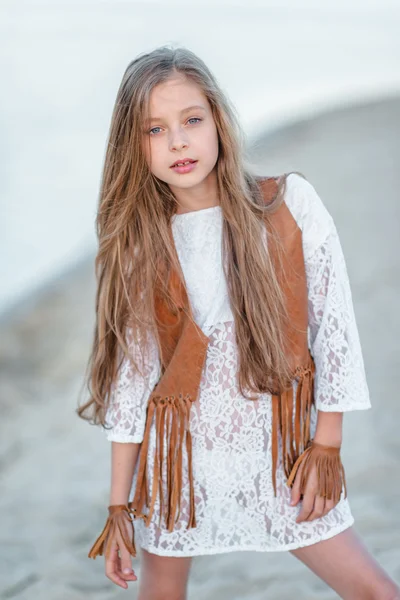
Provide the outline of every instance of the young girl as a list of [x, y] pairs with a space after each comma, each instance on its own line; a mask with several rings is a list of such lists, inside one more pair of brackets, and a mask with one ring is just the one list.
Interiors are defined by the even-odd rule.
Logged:
[[[98, 233], [96, 325], [88, 376], [91, 399], [78, 408], [78, 415], [104, 427], [112, 447], [112, 477], [107, 524], [88, 556], [105, 553], [105, 574], [123, 589], [137, 579], [131, 562], [136, 553], [135, 544], [141, 547], [140, 600], [184, 600], [192, 557], [238, 550], [291, 551], [344, 599], [400, 599], [400, 590], [368, 552], [355, 532], [340, 457], [343, 412], [371, 408], [347, 272], [335, 224], [313, 186], [297, 172], [278, 179], [278, 191], [271, 207], [283, 202], [300, 233], [307, 284], [306, 303], [309, 351], [313, 358], [313, 409], [309, 415], [309, 443], [291, 469], [290, 486], [283, 462], [281, 436], [275, 460], [272, 450], [277, 442], [273, 407], [274, 387], [288, 376], [288, 358], [282, 334], [286, 304], [263, 224], [274, 217], [257, 194], [259, 179], [245, 164], [244, 138], [233, 110], [207, 66], [188, 49], [161, 47], [132, 61], [126, 70], [116, 99], [105, 160], [97, 222]], [[186, 378], [195, 391], [191, 402], [165, 400], [173, 415], [148, 399], [161, 377], [172, 373], [172, 360], [160, 338], [160, 316], [186, 311], [195, 324], [189, 345], [176, 345], [174, 378]], [[181, 269], [187, 303], [182, 305], [168, 286], [173, 268]], [[322, 482], [334, 489], [333, 471], [340, 485], [336, 493], [322, 493]], [[302, 397], [299, 391], [293, 406], [293, 420]], [[322, 458], [306, 465], [305, 455]], [[180, 426], [186, 442], [178, 446]], [[165, 504], [175, 517], [165, 518]]]

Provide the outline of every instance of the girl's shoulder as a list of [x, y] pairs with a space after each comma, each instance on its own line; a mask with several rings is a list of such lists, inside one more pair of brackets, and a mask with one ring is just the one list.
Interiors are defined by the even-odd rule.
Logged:
[[297, 224], [301, 230], [303, 235], [303, 245], [311, 252], [324, 243], [328, 236], [335, 231], [335, 224], [332, 216], [325, 205], [322, 199], [312, 184], [300, 174], [295, 172], [287, 174], [284, 200]]

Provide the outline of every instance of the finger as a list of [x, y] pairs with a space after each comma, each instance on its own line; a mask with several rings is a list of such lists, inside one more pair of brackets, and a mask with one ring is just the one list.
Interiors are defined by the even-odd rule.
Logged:
[[[131, 555], [126, 552], [125, 548], [123, 549], [122, 554], [126, 556], [125, 561], [122, 561], [120, 554], [121, 554], [121, 550], [118, 547], [118, 553], [116, 565], [116, 572], [118, 576], [127, 581], [132, 580], [132, 581], [137, 580], [137, 576], [135, 575], [134, 571], [131, 566]], [[123, 572], [126, 568], [127, 572]]]
[[290, 505], [293, 506], [297, 505], [301, 498], [300, 489], [301, 473], [303, 464], [302, 466], [301, 464], [296, 474], [291, 491], [291, 498]]
[[326, 514], [336, 506], [336, 504], [333, 499], [329, 499], [325, 498], [325, 514]]
[[293, 487], [291, 491], [291, 498], [290, 505], [292, 506], [296, 506], [300, 500], [301, 499], [300, 488], [300, 478], [296, 478], [295, 483], [294, 481]]
[[127, 590], [128, 585], [118, 572], [119, 567], [118, 560], [118, 551], [117, 547], [113, 546], [111, 548], [109, 557], [105, 559], [105, 573], [108, 578], [117, 585]]
[[120, 564], [120, 573], [122, 578], [133, 581], [137, 579], [137, 577], [134, 572], [132, 568], [132, 559], [130, 554], [122, 549], [121, 553]]
[[[119, 553], [118, 560], [118, 572], [119, 576], [125, 580], [129, 580], [133, 581], [137, 579], [137, 578], [132, 568], [132, 559], [131, 555], [126, 547], [122, 536], [118, 534], [116, 541], [118, 548]], [[129, 538], [133, 538], [133, 528], [130, 521], [126, 522], [125, 535]]]
[[309, 515], [312, 511], [314, 506], [314, 500], [315, 496], [314, 492], [306, 492], [302, 503], [302, 507], [298, 516], [296, 519], [296, 522], [299, 523], [306, 520]]
[[310, 513], [306, 520], [311, 521], [322, 516], [324, 514], [325, 502], [325, 498], [321, 496], [317, 495], [315, 498], [313, 511]]

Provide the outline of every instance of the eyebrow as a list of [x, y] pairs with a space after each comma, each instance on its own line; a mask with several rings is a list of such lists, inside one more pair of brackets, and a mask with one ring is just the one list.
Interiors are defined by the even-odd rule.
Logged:
[[[206, 110], [205, 107], [204, 107], [200, 105], [192, 105], [181, 110], [180, 113], [181, 114], [194, 110], [198, 110], [199, 109], [204, 111]], [[150, 119], [149, 119], [145, 122], [150, 123], [151, 123], [155, 121], [159, 121], [163, 119], [159, 117], [154, 117]]]

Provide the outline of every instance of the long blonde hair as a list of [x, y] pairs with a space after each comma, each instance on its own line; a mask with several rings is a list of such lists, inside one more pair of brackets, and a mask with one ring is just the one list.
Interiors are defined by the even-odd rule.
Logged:
[[198, 85], [209, 102], [219, 137], [219, 154], [216, 166], [218, 196], [223, 216], [223, 247], [227, 257], [225, 272], [235, 324], [239, 361], [238, 386], [245, 396], [245, 388], [257, 393], [269, 390], [267, 383], [270, 377], [284, 386], [290, 378], [290, 371], [284, 350], [282, 324], [286, 314], [285, 302], [265, 245], [261, 243], [264, 222], [283, 198], [284, 184], [273, 205], [265, 207], [256, 175], [247, 164], [244, 135], [233, 107], [223, 93], [213, 75], [201, 59], [187, 48], [162, 46], [149, 53], [139, 55], [127, 66], [118, 91], [112, 116], [99, 196], [99, 203], [96, 223], [99, 246], [95, 264], [97, 282], [96, 317], [93, 344], [87, 367], [85, 380], [91, 397], [77, 408], [80, 417], [103, 426], [112, 389], [124, 356], [129, 356], [135, 369], [141, 372], [143, 363], [130, 356], [126, 336], [128, 326], [134, 343], [144, 351], [149, 332], [159, 344], [154, 305], [155, 284], [167, 295], [166, 281], [160, 280], [157, 264], [160, 259], [179, 268], [169, 234], [170, 220], [177, 207], [176, 200], [168, 185], [154, 176], [147, 165], [141, 141], [144, 120], [148, 117], [149, 95], [156, 85], [179, 73]]

